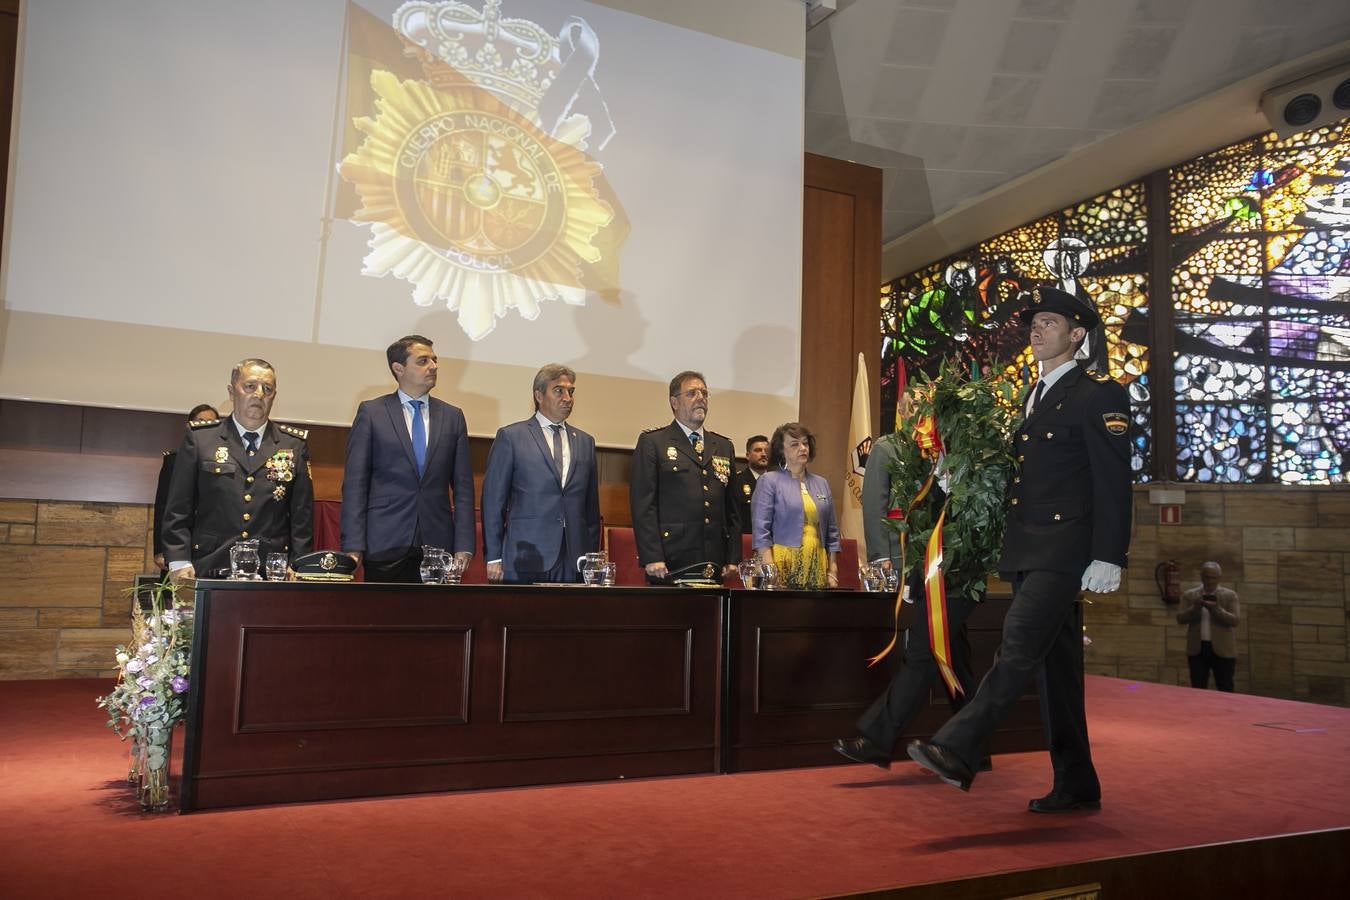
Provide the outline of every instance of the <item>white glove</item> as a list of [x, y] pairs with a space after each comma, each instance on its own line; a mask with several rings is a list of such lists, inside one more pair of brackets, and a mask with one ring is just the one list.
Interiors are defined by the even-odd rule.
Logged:
[[1104, 561], [1095, 560], [1087, 567], [1082, 578], [1081, 589], [1096, 593], [1108, 593], [1116, 590], [1120, 587], [1121, 573], [1121, 567]]

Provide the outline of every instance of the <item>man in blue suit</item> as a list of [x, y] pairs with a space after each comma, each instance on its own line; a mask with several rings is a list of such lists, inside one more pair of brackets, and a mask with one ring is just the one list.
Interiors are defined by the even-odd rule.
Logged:
[[600, 548], [600, 521], [595, 443], [591, 435], [564, 423], [573, 410], [576, 373], [563, 365], [549, 364], [540, 369], [533, 382], [535, 416], [499, 429], [489, 455], [482, 488], [481, 510], [488, 580], [495, 583], [576, 582], [578, 556]]
[[465, 417], [459, 408], [429, 396], [437, 381], [438, 361], [430, 339], [409, 334], [387, 348], [387, 362], [399, 386], [395, 392], [360, 404], [349, 434], [342, 490], [341, 539], [342, 549], [365, 566], [366, 581], [417, 583], [423, 544], [449, 550], [468, 560], [475, 548], [472, 472]]

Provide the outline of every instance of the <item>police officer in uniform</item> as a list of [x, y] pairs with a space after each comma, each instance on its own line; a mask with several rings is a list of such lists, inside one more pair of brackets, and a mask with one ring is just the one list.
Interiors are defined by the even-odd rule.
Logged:
[[1059, 813], [1100, 808], [1100, 785], [1091, 758], [1083, 696], [1081, 635], [1072, 612], [1081, 590], [1104, 593], [1118, 589], [1130, 538], [1131, 486], [1128, 398], [1124, 388], [1104, 373], [1084, 372], [1074, 361], [1074, 352], [1099, 319], [1095, 311], [1075, 297], [1053, 288], [1040, 288], [1033, 304], [1019, 314], [1030, 327], [1031, 352], [1040, 365], [1040, 378], [1026, 394], [1023, 421], [1013, 437], [1018, 467], [1009, 489], [1009, 511], [999, 570], [1014, 586], [1014, 601], [1005, 619], [1002, 640], [994, 665], [969, 703], [933, 736], [931, 743], [911, 742], [909, 756], [950, 783], [967, 791], [988, 740], [1035, 676], [1055, 775], [1050, 793], [1029, 803], [1032, 813]]
[[260, 359], [245, 359], [234, 367], [228, 389], [234, 412], [224, 419], [191, 423], [173, 468], [163, 526], [164, 551], [172, 578], [179, 580], [196, 577], [213, 577], [229, 570], [229, 549], [238, 539], [257, 538], [261, 560], [269, 553], [284, 552], [293, 560], [310, 552], [312, 536], [312, 494], [305, 430], [268, 421], [277, 388], [272, 365]]
[[709, 397], [705, 379], [699, 372], [685, 371], [675, 376], [669, 384], [669, 402], [676, 419], [668, 426], [641, 433], [631, 459], [630, 506], [638, 554], [650, 583], [666, 583], [673, 574], [699, 563], [712, 563], [715, 577], [729, 573], [741, 559], [741, 528], [732, 482], [734, 449], [728, 438], [704, 429]]
[[751, 534], [751, 498], [758, 479], [768, 468], [770, 445], [769, 437], [762, 435], [754, 435], [746, 440], [745, 445], [747, 464], [746, 468], [739, 470], [733, 477], [733, 493], [737, 501], [737, 513], [743, 534]]

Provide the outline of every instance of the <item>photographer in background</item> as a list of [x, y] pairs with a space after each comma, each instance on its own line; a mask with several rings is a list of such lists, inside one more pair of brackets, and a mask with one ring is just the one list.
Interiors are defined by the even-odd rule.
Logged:
[[1219, 691], [1233, 692], [1237, 645], [1235, 631], [1240, 619], [1240, 602], [1235, 592], [1219, 585], [1223, 571], [1217, 562], [1209, 561], [1200, 566], [1201, 586], [1189, 590], [1183, 595], [1176, 622], [1187, 625], [1187, 652], [1192, 688], [1208, 689], [1209, 673], [1213, 672], [1216, 686]]

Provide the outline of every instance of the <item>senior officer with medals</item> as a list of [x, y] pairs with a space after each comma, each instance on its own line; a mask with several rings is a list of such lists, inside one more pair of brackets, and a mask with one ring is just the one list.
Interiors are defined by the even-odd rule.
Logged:
[[173, 579], [214, 576], [229, 569], [229, 548], [239, 539], [258, 539], [261, 560], [269, 553], [285, 552], [292, 561], [310, 552], [312, 536], [312, 492], [305, 430], [268, 421], [276, 393], [274, 368], [262, 359], [245, 359], [234, 367], [227, 390], [233, 405], [232, 415], [215, 421], [193, 422], [181, 446], [170, 483], [163, 528], [164, 551]]
[[1023, 421], [1013, 437], [1018, 468], [1009, 488], [1009, 507], [999, 572], [1013, 584], [1014, 598], [1004, 622], [1002, 640], [994, 663], [973, 698], [934, 735], [930, 743], [911, 742], [908, 755], [949, 783], [968, 791], [991, 736], [1035, 676], [1054, 774], [1051, 792], [1029, 802], [1030, 812], [1057, 813], [1100, 808], [1100, 785], [1091, 757], [1084, 704], [1081, 636], [1072, 611], [1082, 591], [1105, 593], [1118, 589], [1130, 538], [1132, 506], [1128, 398], [1124, 388], [1104, 373], [1085, 372], [1074, 361], [1075, 351], [1099, 320], [1097, 312], [1075, 297], [1057, 289], [1041, 287], [1033, 304], [1019, 315], [1030, 327], [1030, 350], [1040, 366], [1040, 377], [1026, 395]]
[[639, 436], [631, 459], [630, 506], [639, 559], [651, 583], [664, 583], [691, 566], [712, 563], [714, 580], [733, 570], [741, 557], [741, 528], [732, 481], [734, 450], [729, 438], [704, 429], [709, 397], [706, 381], [699, 372], [685, 371], [675, 376], [669, 384], [669, 403], [675, 418], [668, 426], [647, 431]]

